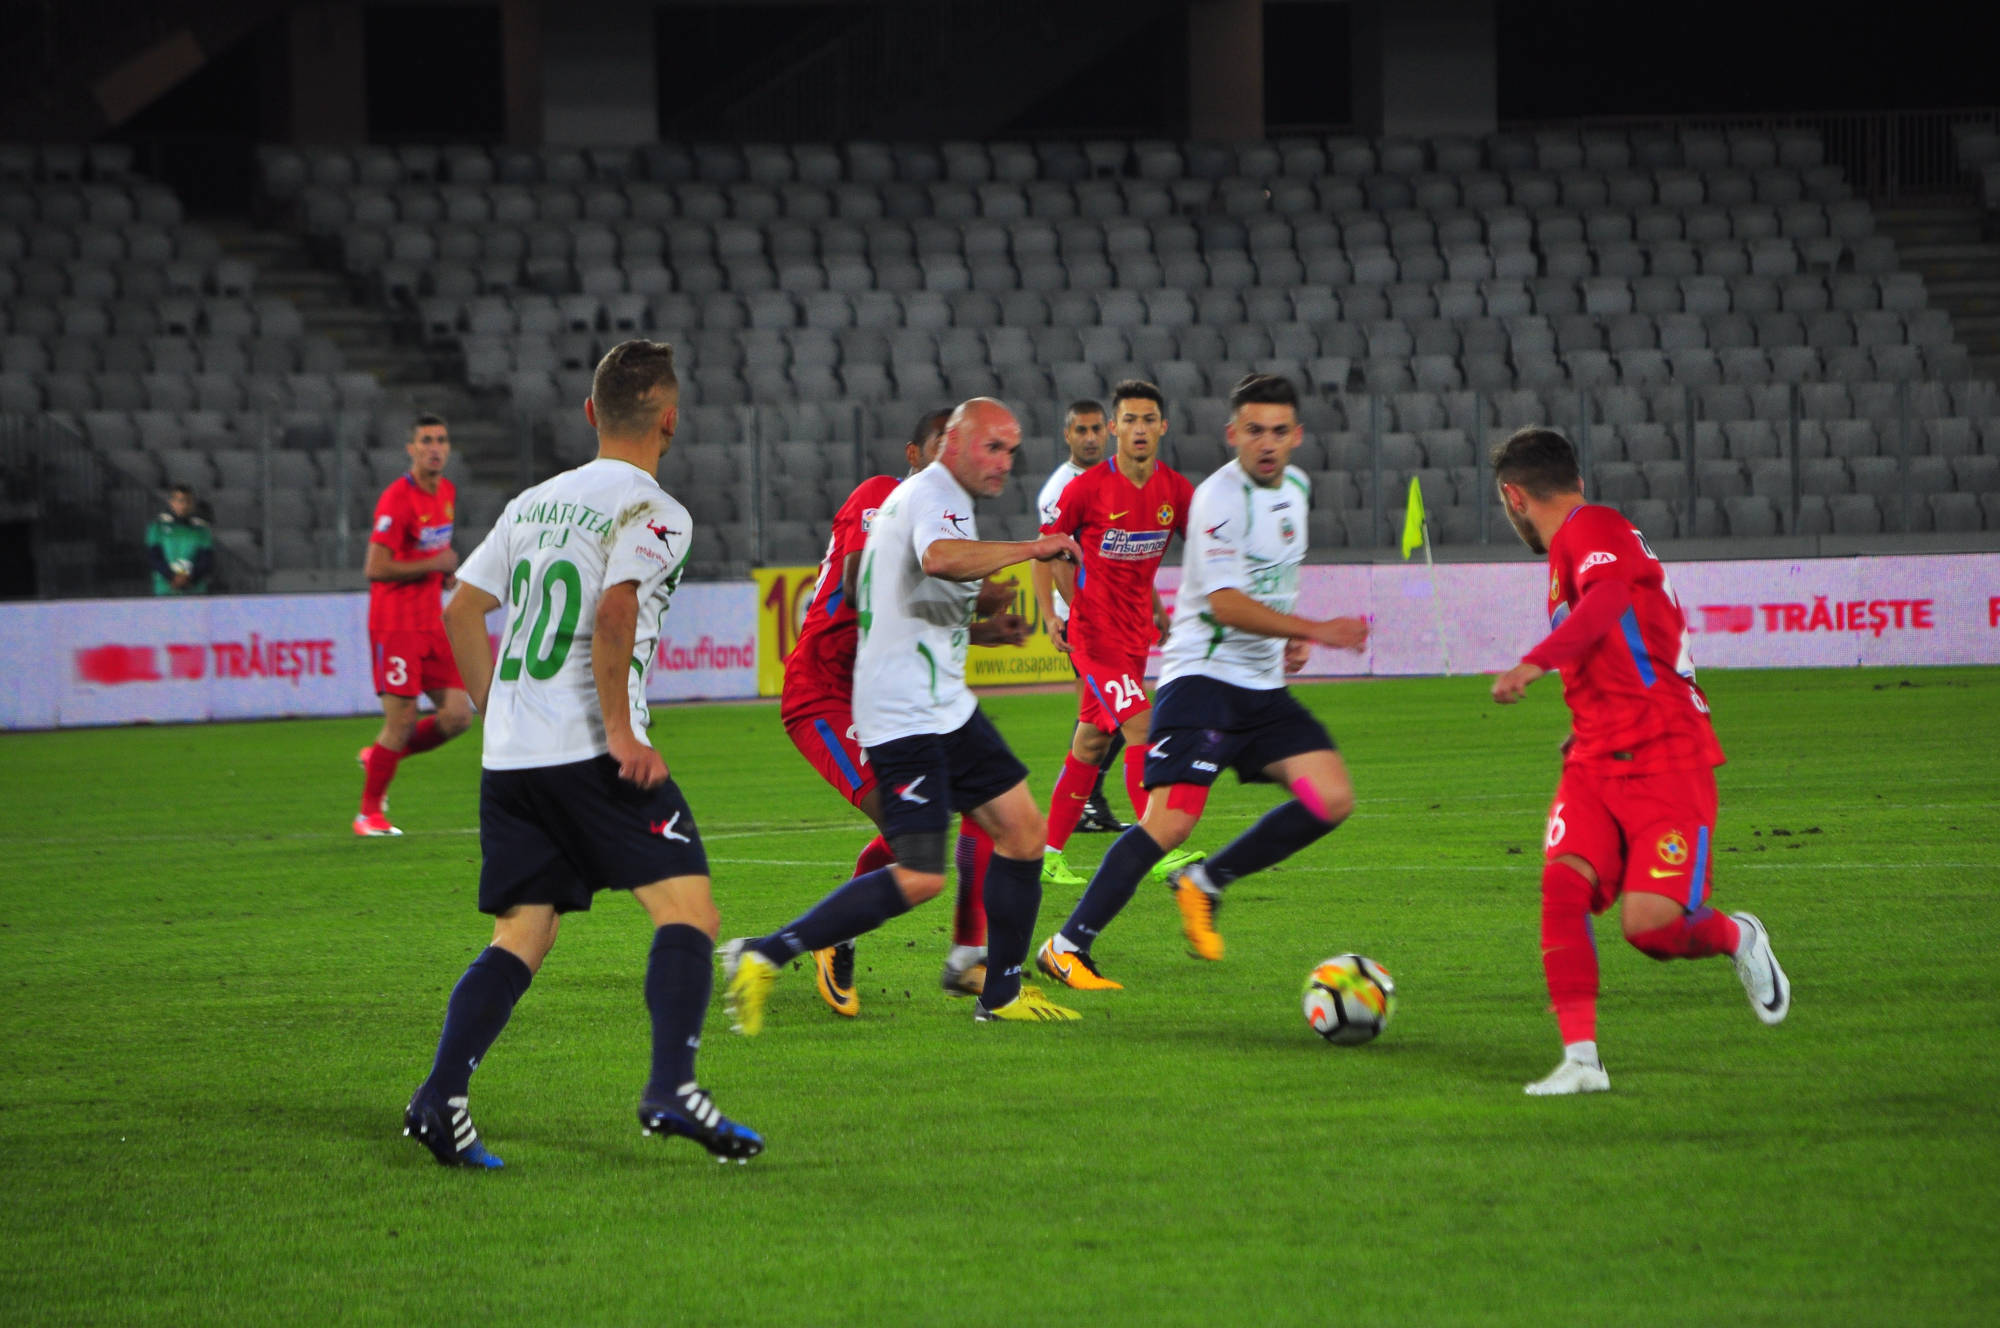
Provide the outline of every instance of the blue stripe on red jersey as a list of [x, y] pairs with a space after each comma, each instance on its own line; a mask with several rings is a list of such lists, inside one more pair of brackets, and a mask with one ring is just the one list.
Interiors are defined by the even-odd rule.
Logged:
[[1634, 609], [1628, 608], [1620, 619], [1620, 626], [1642, 684], [1649, 689], [1658, 679], [1646, 650]]

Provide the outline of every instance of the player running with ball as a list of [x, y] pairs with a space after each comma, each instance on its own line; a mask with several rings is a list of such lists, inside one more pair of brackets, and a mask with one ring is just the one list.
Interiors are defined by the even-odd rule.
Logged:
[[1565, 1049], [1563, 1061], [1546, 1077], [1525, 1087], [1531, 1096], [1597, 1092], [1610, 1088], [1595, 1042], [1599, 967], [1590, 918], [1622, 898], [1622, 933], [1637, 950], [1659, 961], [1730, 955], [1757, 1018], [1770, 1026], [1789, 1012], [1790, 986], [1761, 923], [1752, 913], [1721, 914], [1712, 907], [1713, 839], [1718, 804], [1714, 768], [1724, 761], [1693, 666], [1684, 614], [1660, 563], [1639, 533], [1613, 508], [1585, 503], [1575, 453], [1563, 434], [1526, 427], [1494, 449], [1493, 470], [1508, 517], [1530, 550], [1548, 554], [1550, 634], [1492, 685], [1494, 700], [1511, 705], [1543, 673], [1560, 669], [1574, 723], [1547, 828], [1542, 884], [1542, 953], [1546, 979]]
[[987, 719], [965, 681], [965, 656], [980, 585], [990, 574], [1028, 559], [1077, 558], [1075, 541], [1058, 533], [1022, 543], [979, 539], [973, 500], [999, 496], [1020, 445], [1020, 426], [997, 400], [975, 397], [952, 413], [941, 458], [894, 489], [871, 524], [856, 591], [859, 644], [854, 664], [853, 718], [881, 794], [881, 826], [894, 862], [854, 877], [797, 919], [767, 936], [731, 941], [724, 950], [728, 1005], [737, 1031], [749, 1037], [761, 1031], [768, 994], [783, 966], [799, 955], [856, 937], [936, 896], [943, 888], [946, 833], [954, 810], [980, 823], [995, 843], [984, 883], [989, 938], [987, 972], [974, 1012], [977, 1020], [1056, 1021], [1077, 1018], [1020, 981], [1041, 897], [1040, 873], [1045, 822], [1025, 784], [1026, 770]]
[[1311, 643], [1358, 651], [1366, 642], [1368, 626], [1361, 618], [1307, 619], [1293, 614], [1306, 541], [1309, 486], [1303, 472], [1288, 463], [1301, 438], [1295, 387], [1284, 378], [1252, 373], [1233, 388], [1227, 438], [1238, 455], [1193, 491], [1177, 606], [1166, 644], [1143, 779], [1149, 794], [1142, 821], [1114, 842], [1064, 927], [1044, 943], [1036, 959], [1041, 971], [1075, 989], [1119, 989], [1101, 974], [1091, 956], [1092, 944], [1131, 898], [1144, 875], [1193, 833], [1215, 779], [1229, 767], [1244, 781], [1269, 780], [1294, 794], [1205, 862], [1181, 868], [1170, 879], [1191, 953], [1202, 960], [1221, 960], [1225, 948], [1213, 922], [1224, 890], [1231, 882], [1281, 862], [1331, 832], [1353, 809], [1353, 792], [1347, 771], [1324, 727], [1289, 693], [1284, 677], [1304, 667]]
[[[881, 795], [853, 718], [854, 665], [858, 642], [857, 590], [867, 536], [876, 516], [903, 479], [881, 474], [862, 481], [838, 510], [799, 638], [785, 661], [780, 718], [790, 739], [824, 780], [879, 827], [882, 822]], [[970, 818], [961, 818], [956, 855], [958, 885], [951, 947], [939, 982], [952, 995], [978, 995], [984, 984], [986, 924], [982, 893], [983, 878], [993, 850], [991, 838]], [[1003, 612], [1014, 600], [1014, 583], [987, 581], [981, 586], [969, 639], [975, 645], [1023, 644], [1028, 624], [1017, 614]], [[851, 940], [813, 951], [818, 995], [837, 1015], [857, 1017], [861, 1003], [854, 979], [855, 946]], [[949, 408], [924, 415], [905, 448], [909, 476], [933, 464], [942, 448]], [[895, 858], [880, 833], [862, 849], [856, 863], [856, 877], [888, 866]]]

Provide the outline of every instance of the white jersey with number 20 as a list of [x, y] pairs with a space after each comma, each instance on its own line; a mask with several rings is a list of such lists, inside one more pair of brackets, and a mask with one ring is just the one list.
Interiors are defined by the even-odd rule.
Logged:
[[457, 571], [459, 580], [496, 596], [505, 606], [500, 650], [483, 719], [483, 765], [490, 769], [518, 769], [574, 763], [609, 751], [592, 671], [591, 650], [598, 604], [605, 586], [635, 581], [639, 606], [632, 657], [626, 675], [633, 733], [647, 743], [646, 673], [690, 548], [692, 525], [687, 509], [663, 491], [652, 475], [624, 461], [600, 458], [524, 491], [509, 503], [489, 535]]

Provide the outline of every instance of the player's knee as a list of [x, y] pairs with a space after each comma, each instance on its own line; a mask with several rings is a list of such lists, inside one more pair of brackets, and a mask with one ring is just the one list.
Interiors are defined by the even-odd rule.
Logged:
[[1147, 834], [1165, 851], [1170, 852], [1178, 848], [1190, 838], [1196, 821], [1184, 813], [1169, 809], [1156, 791], [1140, 824]]
[[1352, 814], [1355, 802], [1351, 786], [1345, 781], [1311, 780], [1301, 779], [1294, 784], [1293, 791], [1303, 806], [1319, 820], [1331, 826], [1340, 824]]
[[1682, 954], [1687, 919], [1678, 902], [1667, 897], [1628, 891], [1621, 909], [1621, 929], [1628, 943], [1641, 953], [1661, 962]]
[[1541, 880], [1542, 893], [1545, 903], [1559, 905], [1587, 913], [1593, 902], [1594, 882], [1569, 861], [1559, 860], [1545, 864]]
[[1110, 735], [1087, 725], [1080, 725], [1073, 739], [1072, 754], [1079, 760], [1087, 764], [1096, 764], [1102, 760], [1109, 745]]
[[688, 910], [689, 915], [684, 921], [685, 925], [692, 926], [706, 934], [712, 942], [718, 937], [720, 929], [720, 918], [719, 911], [712, 901], [703, 901], [701, 905]]
[[472, 712], [469, 702], [461, 700], [453, 704], [449, 704], [438, 712], [437, 721], [440, 729], [447, 738], [455, 737], [465, 732], [471, 726]]
[[926, 902], [941, 893], [945, 879], [942, 873], [916, 871], [899, 866], [894, 869], [895, 881], [907, 904], [913, 908]]
[[1628, 929], [1625, 933], [1626, 940], [1636, 950], [1654, 960], [1664, 962], [1677, 957], [1682, 951], [1681, 934], [1682, 928], [1678, 923], [1634, 933]]

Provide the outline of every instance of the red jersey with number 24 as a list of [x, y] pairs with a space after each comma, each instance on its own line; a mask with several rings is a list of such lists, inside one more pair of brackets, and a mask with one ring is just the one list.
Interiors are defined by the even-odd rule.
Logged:
[[885, 474], [867, 479], [853, 491], [834, 517], [829, 541], [798, 640], [786, 660], [781, 719], [788, 724], [793, 716], [830, 704], [846, 705], [852, 698], [854, 663], [858, 646], [857, 611], [842, 589], [842, 574], [847, 558], [864, 550], [868, 532], [876, 513], [901, 481]]
[[[369, 542], [386, 547], [397, 562], [430, 558], [450, 547], [454, 529], [455, 487], [450, 480], [440, 478], [436, 493], [426, 493], [407, 472], [387, 487], [377, 502]], [[370, 583], [369, 634], [373, 635], [398, 631], [441, 631], [441, 597], [445, 573], [432, 573], [406, 581], [374, 581]]]
[[1116, 458], [1109, 458], [1078, 475], [1066, 486], [1042, 532], [1071, 534], [1080, 547], [1084, 558], [1077, 575], [1077, 594], [1070, 604], [1068, 635], [1072, 649], [1105, 661], [1143, 657], [1157, 640], [1152, 595], [1156, 571], [1172, 535], [1184, 535], [1194, 487], [1184, 476], [1163, 464], [1156, 465], [1145, 486], [1136, 485], [1117, 468]]
[[1685, 616], [1664, 569], [1637, 529], [1612, 507], [1587, 504], [1574, 509], [1549, 544], [1549, 611], [1551, 628], [1558, 627], [1587, 590], [1602, 581], [1622, 580], [1630, 587], [1631, 605], [1579, 660], [1562, 668], [1565, 700], [1573, 714], [1573, 739], [1567, 750], [1569, 765], [1609, 775], [1650, 773], [1666, 769], [1715, 767], [1726, 759], [1714, 734], [1706, 697], [1697, 684]]

